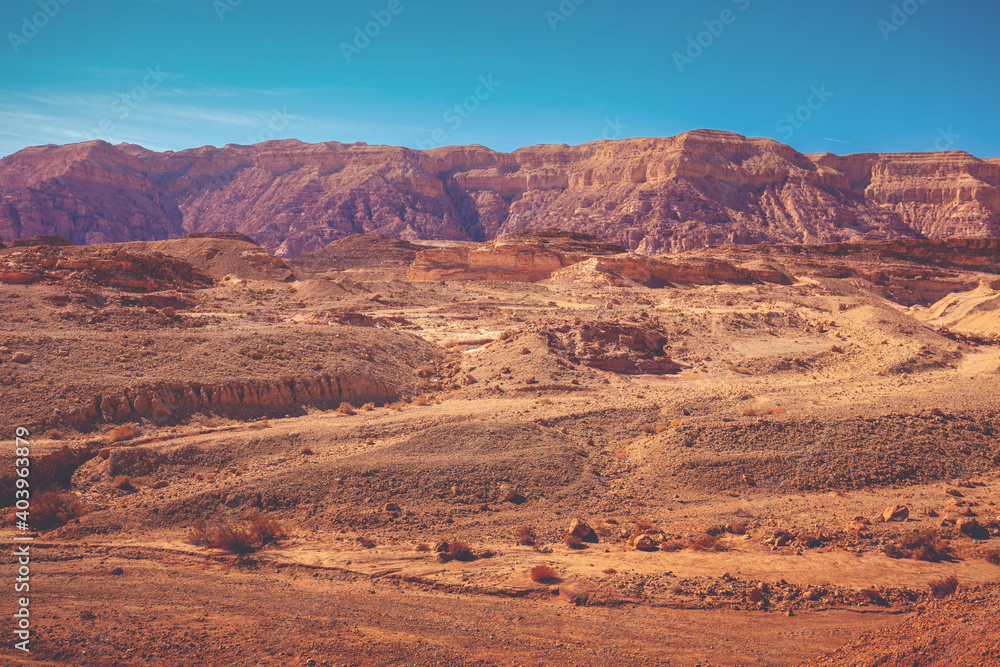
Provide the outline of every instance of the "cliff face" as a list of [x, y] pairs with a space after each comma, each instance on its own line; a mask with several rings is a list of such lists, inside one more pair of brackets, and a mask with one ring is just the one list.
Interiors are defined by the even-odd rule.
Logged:
[[723, 243], [817, 243], [900, 238], [999, 237], [1000, 229], [1000, 159], [981, 160], [962, 152], [896, 154], [804, 155], [776, 141], [702, 129], [673, 137], [596, 142], [577, 146], [541, 145], [502, 154], [476, 145], [425, 150], [340, 143], [305, 144], [294, 140], [159, 153], [131, 145], [112, 146], [103, 142], [29, 148], [0, 160], [0, 235], [7, 239], [43, 234], [63, 235], [77, 243], [165, 239], [202, 231], [234, 230], [250, 235], [279, 256], [297, 256], [354, 233], [380, 233], [393, 238], [483, 241], [528, 228], [554, 228], [592, 234], [637, 253], [658, 254]]

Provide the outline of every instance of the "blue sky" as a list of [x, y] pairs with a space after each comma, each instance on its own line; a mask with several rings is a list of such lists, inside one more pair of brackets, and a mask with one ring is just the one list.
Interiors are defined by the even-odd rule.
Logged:
[[1000, 131], [997, 126], [1000, 4], [992, 0], [771, 0], [537, 0], [401, 0], [276, 2], [263, 0], [3, 0], [0, 13], [0, 156], [30, 145], [102, 139], [166, 150], [293, 137], [308, 142], [335, 140], [424, 147], [475, 142], [503, 151], [539, 143], [575, 144], [606, 138], [673, 135], [697, 127], [777, 138], [801, 151], [842, 153], [953, 149], [984, 157], [1000, 157]]

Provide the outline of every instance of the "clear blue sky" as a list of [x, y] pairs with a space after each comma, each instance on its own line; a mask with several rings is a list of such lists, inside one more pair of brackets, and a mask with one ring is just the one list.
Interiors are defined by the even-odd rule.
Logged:
[[[711, 128], [779, 139], [806, 153], [961, 149], [982, 157], [1000, 157], [1000, 76], [1000, 4], [993, 0], [698, 0], [369, 0], [279, 1], [257, 0], [3, 0], [0, 10], [0, 156], [30, 145], [101, 138], [164, 150], [292, 137], [309, 142], [333, 140], [413, 146], [479, 143], [501, 151], [538, 143], [580, 143], [605, 138], [673, 135], [693, 128]], [[373, 37], [356, 38], [366, 27]]]

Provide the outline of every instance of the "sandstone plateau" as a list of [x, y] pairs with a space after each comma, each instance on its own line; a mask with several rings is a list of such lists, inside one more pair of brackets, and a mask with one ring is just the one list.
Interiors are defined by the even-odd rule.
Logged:
[[474, 144], [426, 150], [329, 142], [314, 145], [291, 140], [157, 153], [129, 143], [115, 146], [99, 141], [27, 148], [0, 161], [0, 235], [9, 240], [42, 234], [62, 236], [78, 244], [173, 239], [191, 232], [230, 230], [245, 233], [279, 256], [295, 257], [356, 233], [379, 233], [404, 240], [443, 239], [483, 242], [527, 228], [552, 228], [590, 234], [638, 254], [655, 255], [719, 244], [818, 243], [907, 238], [1000, 237], [1000, 159], [979, 159], [963, 152], [835, 155], [804, 155], [777, 141], [700, 129], [673, 137], [599, 141], [577, 146], [538, 145], [503, 154]]

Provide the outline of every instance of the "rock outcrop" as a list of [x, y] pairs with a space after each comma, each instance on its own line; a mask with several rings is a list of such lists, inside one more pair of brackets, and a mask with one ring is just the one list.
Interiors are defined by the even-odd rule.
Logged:
[[700, 285], [727, 283], [747, 284], [763, 282], [790, 283], [791, 279], [780, 271], [763, 265], [752, 269], [743, 268], [712, 258], [655, 258], [626, 252], [622, 247], [601, 242], [595, 237], [584, 234], [549, 229], [520, 232], [472, 247], [463, 245], [428, 249], [417, 253], [406, 276], [414, 281], [457, 280], [487, 280], [529, 282], [548, 280], [569, 280], [620, 285], [631, 282], [653, 287], [681, 284]]
[[132, 420], [147, 419], [159, 424], [177, 421], [196, 413], [203, 413], [237, 417], [283, 414], [295, 405], [304, 406], [330, 407], [346, 402], [358, 405], [369, 401], [383, 403], [397, 398], [396, 392], [381, 382], [359, 374], [324, 374], [311, 378], [287, 378], [271, 381], [233, 381], [221, 384], [190, 382], [161, 383], [153, 386], [139, 387], [97, 395], [84, 406], [61, 417], [57, 422], [83, 429], [98, 423], [114, 423]]
[[152, 292], [170, 289], [183, 289], [202, 288], [211, 285], [212, 280], [188, 262], [154, 252], [130, 252], [120, 247], [63, 247], [56, 245], [34, 245], [27, 247], [5, 249], [0, 255], [0, 284], [31, 284], [45, 282], [65, 282], [69, 284], [110, 287], [132, 292]]
[[27, 148], [0, 161], [0, 236], [6, 239], [53, 233], [79, 244], [177, 238], [187, 233], [230, 230], [248, 234], [279, 256], [298, 256], [355, 233], [380, 233], [392, 238], [484, 241], [529, 228], [554, 228], [591, 234], [635, 252], [652, 256], [721, 243], [827, 243], [862, 239], [1000, 237], [1000, 160], [981, 160], [963, 152], [839, 155], [804, 155], [777, 141], [698, 129], [673, 137], [599, 141], [578, 146], [542, 145], [501, 153], [479, 146], [457, 146], [421, 151], [406, 148], [329, 142], [312, 145], [293, 140], [158, 153], [133, 145], [100, 142]]

